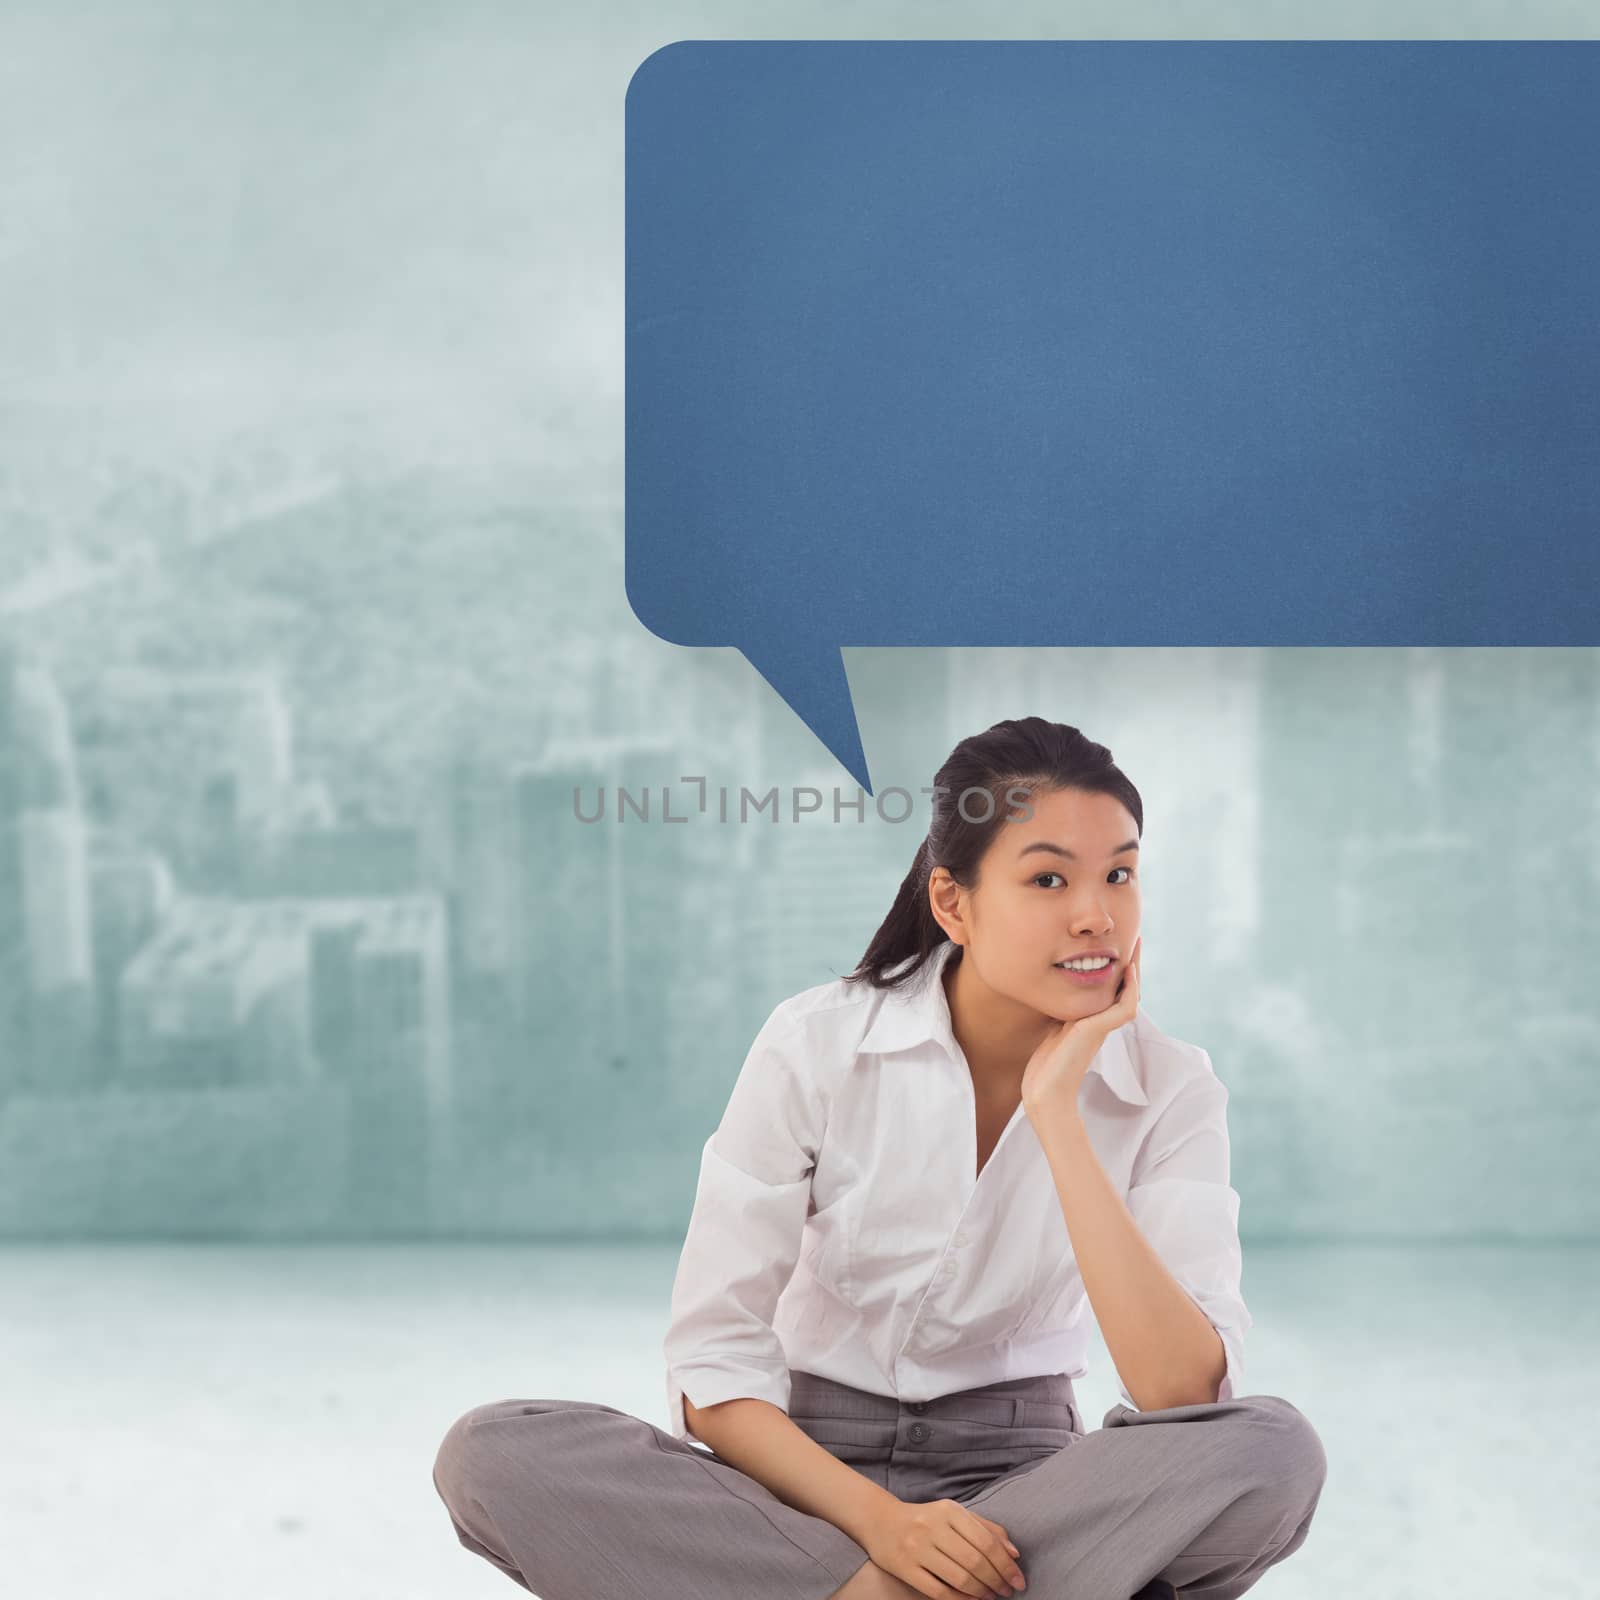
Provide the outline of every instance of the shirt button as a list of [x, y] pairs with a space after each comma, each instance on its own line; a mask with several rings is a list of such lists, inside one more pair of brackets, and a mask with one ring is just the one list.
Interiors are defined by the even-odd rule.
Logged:
[[965, 1246], [969, 1241], [968, 1237], [963, 1231], [955, 1235], [953, 1242], [957, 1247]]
[[913, 1442], [921, 1443], [927, 1440], [931, 1434], [931, 1429], [926, 1425], [920, 1422], [909, 1428], [909, 1437]]

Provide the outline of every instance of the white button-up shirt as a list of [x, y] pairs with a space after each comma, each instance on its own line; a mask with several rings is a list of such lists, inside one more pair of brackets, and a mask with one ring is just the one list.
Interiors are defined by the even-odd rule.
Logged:
[[[702, 1407], [738, 1397], [758, 1397], [788, 1411], [791, 1367], [909, 1403], [1033, 1374], [1086, 1375], [1090, 1308], [1044, 1150], [1020, 1104], [978, 1174], [976, 1100], [970, 1070], [953, 1032], [942, 972], [957, 947], [947, 942], [903, 992], [834, 980], [782, 1001], [762, 1026], [737, 1077], [721, 1122], [703, 1148], [696, 1199], [675, 1277], [665, 1349], [670, 1428], [689, 1443], [682, 1397]], [[1086, 1071], [1078, 1103], [1089, 1140], [1144, 1236], [1222, 1336], [1227, 1366], [1219, 1399], [1241, 1392], [1243, 1338], [1252, 1321], [1240, 1294], [1239, 1195], [1231, 1186], [1225, 1090], [1205, 1050], [1164, 1034], [1142, 1010], [1108, 1036]]]

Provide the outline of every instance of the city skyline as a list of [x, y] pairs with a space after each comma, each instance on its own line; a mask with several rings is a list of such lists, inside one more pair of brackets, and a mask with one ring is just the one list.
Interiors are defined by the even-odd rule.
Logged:
[[[1228, 1087], [1243, 1231], [1264, 1236], [1585, 1235], [1600, 1221], [1590, 1188], [1539, 1184], [1537, 1152], [1595, 1132], [1596, 1011], [1583, 977], [1595, 962], [1598, 653], [1437, 651], [860, 651], [855, 692], [882, 784], [868, 799], [736, 660], [618, 635], [587, 655], [588, 679], [562, 675], [565, 716], [543, 720], [539, 753], [507, 760], [487, 731], [453, 723], [437, 763], [400, 776], [378, 816], [305, 758], [302, 726], [315, 712], [362, 721], [361, 704], [301, 706], [270, 667], [248, 659], [192, 672], [120, 662], [114, 638], [75, 704], [36, 644], [6, 644], [0, 762], [7, 813], [0, 1234], [210, 1232], [245, 1236], [670, 1233], [694, 1162], [760, 1020], [781, 997], [849, 971], [881, 919], [926, 827], [925, 785], [951, 742], [1004, 715], [1071, 715], [1110, 748], [1146, 798], [1146, 925], [1155, 973], [1145, 1007], [1160, 1024], [1206, 1045]], [[1485, 930], [1524, 929], [1505, 957], [1486, 963]], [[635, 675], [622, 713], [613, 699], [629, 654], [660, 669]], [[1493, 1142], [1509, 1137], [1531, 1165], [1492, 1168]], [[603, 1158], [619, 1181], [584, 1182]]]

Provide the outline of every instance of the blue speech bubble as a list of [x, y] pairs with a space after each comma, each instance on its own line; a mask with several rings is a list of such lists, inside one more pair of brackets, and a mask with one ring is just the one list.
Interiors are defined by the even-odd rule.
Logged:
[[626, 585], [635, 615], [664, 640], [737, 647], [870, 794], [871, 785], [840, 651], [843, 646], [1590, 645], [1600, 642], [1600, 203], [1600, 57], [1594, 44], [1519, 42], [691, 42], [658, 49], [632, 75], [626, 103]]

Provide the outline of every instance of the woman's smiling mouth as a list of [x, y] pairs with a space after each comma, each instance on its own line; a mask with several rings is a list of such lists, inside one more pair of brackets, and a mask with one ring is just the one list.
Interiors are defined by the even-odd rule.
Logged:
[[1055, 970], [1072, 980], [1085, 984], [1095, 984], [1105, 982], [1115, 970], [1115, 959], [1109, 956], [1074, 958], [1085, 963], [1083, 967], [1074, 967], [1059, 963], [1054, 964]]

